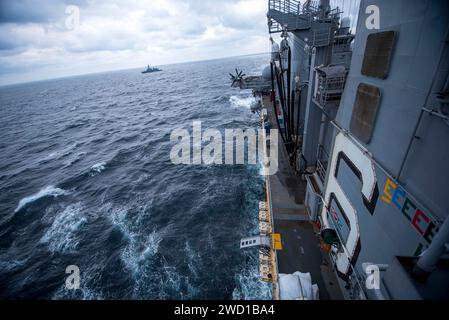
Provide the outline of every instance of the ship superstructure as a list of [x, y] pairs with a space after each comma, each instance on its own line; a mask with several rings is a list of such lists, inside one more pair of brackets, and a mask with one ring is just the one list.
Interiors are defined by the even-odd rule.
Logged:
[[161, 69], [154, 67], [150, 67], [148, 64], [147, 67], [144, 71], [141, 72], [142, 74], [151, 73], [163, 71]]
[[[272, 95], [262, 101], [271, 114], [272, 127], [279, 128], [285, 160], [279, 160], [281, 173], [276, 177], [268, 178], [268, 203], [281, 203], [273, 211], [273, 232], [280, 234], [284, 253], [277, 253], [276, 273], [292, 273], [297, 265], [298, 271], [312, 273], [312, 281], [325, 284], [319, 288], [326, 298], [365, 299], [436, 299], [449, 297], [449, 207], [447, 182], [449, 178], [449, 2], [442, 0], [400, 0], [322, 1], [268, 0], [268, 28], [274, 44], [271, 65]], [[308, 248], [301, 244], [306, 253], [300, 253], [296, 246], [305, 237], [303, 232], [314, 232], [321, 247], [322, 265], [327, 265], [336, 276], [340, 292], [333, 295], [328, 285], [334, 282], [328, 272], [305, 260], [312, 260], [318, 249], [313, 241]], [[285, 219], [286, 211], [280, 205], [292, 201], [289, 219]], [[288, 220], [297, 221], [293, 228], [297, 239], [289, 235]], [[278, 192], [286, 192], [285, 201]], [[309, 231], [305, 223], [314, 226]]]

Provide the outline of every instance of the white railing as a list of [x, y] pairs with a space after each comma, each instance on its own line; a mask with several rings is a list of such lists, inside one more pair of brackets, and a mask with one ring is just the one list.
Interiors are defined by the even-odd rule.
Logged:
[[325, 108], [328, 103], [337, 103], [340, 101], [344, 88], [346, 80], [346, 75], [341, 75], [343, 76], [328, 78], [324, 76], [320, 76], [318, 80], [317, 95], [316, 93], [315, 99], [320, 105], [321, 107]]
[[300, 8], [301, 10], [300, 2], [295, 0], [269, 0], [269, 10], [276, 10], [283, 13], [289, 13], [300, 14]]
[[310, 28], [312, 19], [311, 11], [314, 10], [314, 6], [307, 7], [301, 6], [301, 2], [294, 0], [269, 0], [269, 9], [268, 13], [269, 23], [269, 32], [272, 33], [281, 32], [285, 27], [287, 31], [300, 30]]

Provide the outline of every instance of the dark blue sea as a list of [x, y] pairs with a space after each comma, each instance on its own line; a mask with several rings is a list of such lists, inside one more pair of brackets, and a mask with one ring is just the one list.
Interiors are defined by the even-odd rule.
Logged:
[[[249, 74], [259, 74], [268, 59], [264, 55], [162, 66], [163, 72], [142, 75], [139, 70], [128, 70], [0, 87], [0, 298], [77, 299], [271, 299], [270, 286], [258, 280], [258, 251], [238, 249], [240, 238], [258, 233], [258, 200], [264, 197], [264, 182], [258, 165], [173, 165], [170, 160], [170, 133], [176, 128], [192, 129], [192, 121], [201, 120], [204, 128], [257, 128], [259, 118], [249, 110], [253, 99], [251, 93], [230, 88], [229, 74], [236, 66]], [[72, 291], [66, 288], [66, 268], [71, 264], [80, 269], [80, 288]]]

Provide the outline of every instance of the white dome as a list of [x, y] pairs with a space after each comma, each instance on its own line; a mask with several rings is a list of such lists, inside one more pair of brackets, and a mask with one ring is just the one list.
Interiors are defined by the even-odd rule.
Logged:
[[270, 65], [268, 65], [263, 69], [262, 74], [262, 78], [267, 81], [270, 80], [271, 80], [271, 70]]

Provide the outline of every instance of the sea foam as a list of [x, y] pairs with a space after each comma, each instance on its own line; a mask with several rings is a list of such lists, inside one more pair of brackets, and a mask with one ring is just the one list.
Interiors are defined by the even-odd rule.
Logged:
[[106, 162], [102, 162], [100, 163], [94, 164], [90, 169], [91, 173], [90, 175], [92, 176], [96, 174], [100, 173], [104, 170], [106, 166]]
[[256, 101], [254, 97], [252, 96], [243, 97], [239, 96], [231, 96], [229, 100], [231, 104], [232, 107], [237, 108], [243, 108], [250, 109], [252, 105], [256, 103]]
[[24, 198], [20, 200], [15, 212], [19, 211], [29, 204], [39, 199], [46, 197], [56, 197], [67, 194], [67, 191], [64, 190], [53, 186], [48, 186], [43, 189], [42, 189], [37, 193], [30, 196]]
[[80, 202], [69, 206], [57, 215], [50, 228], [49, 228], [41, 239], [41, 243], [47, 243], [50, 251], [53, 252], [66, 252], [75, 250], [78, 245], [78, 240], [75, 233], [87, 222], [87, 220], [83, 213], [83, 208]]

